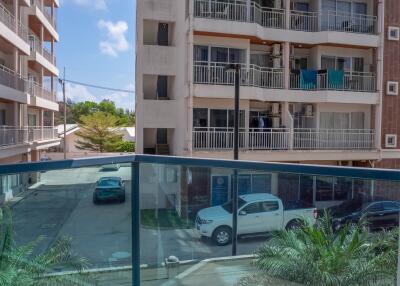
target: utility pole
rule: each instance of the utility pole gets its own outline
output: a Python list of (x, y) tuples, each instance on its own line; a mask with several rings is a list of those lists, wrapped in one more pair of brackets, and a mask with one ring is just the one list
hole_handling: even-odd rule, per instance
[[(240, 100), (240, 72), (241, 68), (240, 64), (230, 64), (225, 67), (225, 70), (231, 70), (235, 72), (235, 92), (234, 103), (235, 107), (234, 112), (234, 151), (234, 160), (239, 160), (239, 134)], [(237, 256), (237, 238), (238, 206), (238, 171), (235, 167), (233, 177), (232, 200), (232, 256)]]
[(63, 146), (64, 160), (68, 159), (67, 158), (66, 149), (66, 132), (67, 116), (67, 112), (66, 93), (66, 85), (65, 87), (66, 79), (66, 70), (64, 66), (64, 70), (63, 79), (59, 79), (59, 83), (62, 85), (63, 99), (63, 104), (64, 108), (63, 113), (63, 121), (64, 129), (63, 133), (64, 137), (63, 142)]

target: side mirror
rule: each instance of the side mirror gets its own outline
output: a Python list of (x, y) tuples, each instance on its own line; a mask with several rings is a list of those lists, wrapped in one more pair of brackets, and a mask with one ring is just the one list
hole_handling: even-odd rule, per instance
[(246, 216), (247, 215), (246, 211), (243, 210), (239, 212), (239, 215), (242, 216)]

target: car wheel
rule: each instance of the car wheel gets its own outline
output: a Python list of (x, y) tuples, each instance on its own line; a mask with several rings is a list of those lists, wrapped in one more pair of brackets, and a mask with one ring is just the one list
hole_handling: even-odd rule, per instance
[(286, 225), (285, 229), (288, 230), (293, 230), (300, 227), (301, 226), (301, 222), (298, 220), (292, 220)]
[(217, 246), (222, 246), (226, 245), (230, 243), (232, 239), (232, 232), (231, 228), (224, 226), (216, 229), (213, 233), (213, 240)]

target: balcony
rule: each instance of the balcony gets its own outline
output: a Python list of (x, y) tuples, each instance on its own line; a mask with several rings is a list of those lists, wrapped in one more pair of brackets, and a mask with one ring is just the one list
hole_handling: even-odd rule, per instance
[(286, 28), (285, 17), (286, 14), (284, 9), (262, 7), (251, 0), (250, 7), (245, 1), (237, 3), (229, 3), (221, 1), (199, 0), (195, 0), (194, 7), (194, 17), (219, 20), (254, 23), (266, 28), (289, 29), (297, 31), (315, 32), (326, 31), (332, 31), (356, 33), (367, 34), (377, 34), (377, 17), (369, 15), (340, 13), (328, 11), (319, 13), (315, 12), (290, 11), (290, 26)]
[[(254, 65), (249, 65), (247, 68), (244, 64), (241, 73), (241, 85), (244, 86), (256, 87), (274, 89), (281, 89), (284, 87), (283, 78), (284, 76), (283, 69), (262, 67)], [(235, 79), (234, 72), (225, 70), (226, 63), (209, 62), (195, 62), (194, 67), (194, 84), (201, 84), (224, 85), (233, 85)]]
[(56, 93), (49, 90), (45, 88), (39, 84), (34, 82), (29, 82), (29, 84), (28, 91), (31, 96), (39, 97), (53, 102), (56, 102)]
[(48, 72), (49, 73), (58, 76), (59, 72), (58, 68), (56, 66), (57, 62), (56, 61), (56, 56), (49, 51), (45, 46), (44, 48), (44, 43), (40, 41), (37, 37), (37, 36), (32, 33), (30, 35), (30, 45), (31, 53), (30, 60), (36, 61), (37, 62), (45, 68)]
[(51, 127), (26, 127), (4, 126), (0, 126), (0, 147), (19, 145), (32, 143), (42, 141), (58, 139), (58, 135), (57, 128)]
[(373, 34), (377, 34), (377, 17), (368, 15), (356, 14), (350, 14), (331, 12), (330, 11), (318, 13), (319, 12), (312, 12), (290, 11), (290, 29), (298, 31), (312, 32), (331, 31), (345, 32), (350, 33)]
[[(22, 178), (13, 185), (2, 184), (2, 193), (11, 200), (9, 206), (13, 218), (11, 228), (14, 247), (25, 246), (43, 236), (34, 246), (36, 251), (29, 253), (28, 265), (39, 254), (62, 254), (63, 262), (67, 262), (72, 258), (85, 258), (87, 264), (76, 263), (65, 266), (56, 259), (40, 269), (34, 278), (37, 283), (46, 285), (47, 280), (55, 277), (59, 285), (207, 285), (232, 286), (250, 274), (253, 278), (259, 274), (268, 281), (267, 285), (318, 285), (328, 275), (331, 280), (359, 276), (367, 265), (375, 270), (365, 274), (360, 286), (371, 283), (396, 285), (399, 229), (392, 230), (389, 238), (387, 232), (376, 232), (385, 221), (386, 228), (398, 226), (399, 220), (398, 205), (399, 201), (400, 175), (399, 170), (388, 170), (331, 166), (269, 163), (136, 155), (11, 165), (0, 165), (0, 177), (17, 176)], [(361, 229), (353, 224), (350, 230), (345, 228), (340, 233), (329, 231), (329, 237), (320, 227), (323, 220), (316, 215), (328, 210), (337, 210), (334, 227), (340, 229), (345, 225), (346, 210), (340, 211), (346, 206), (355, 206), (352, 213), (367, 212), (371, 206), (381, 208), (380, 213), (368, 212), (369, 227)], [(286, 271), (275, 275), (265, 264), (258, 273), (258, 266), (273, 259), (269, 256), (260, 261), (260, 248), (273, 250), (282, 247), (278, 235), (292, 238), (285, 245), (286, 251), (275, 251), (274, 261), (280, 261), (296, 273), (289, 276)], [(111, 177), (123, 184), (123, 189), (108, 197), (104, 196), (102, 202), (93, 199), (102, 194), (95, 186), (101, 177)], [(316, 225), (306, 228), (317, 236), (302, 236), (302, 223), (290, 228), (300, 214)], [(23, 179), (22, 173), (37, 178), (35, 184), (29, 186), (27, 178)], [(227, 227), (218, 229), (220, 221), (215, 219), (215, 214), (225, 221)], [(303, 242), (301, 238), (307, 239), (307, 248), (294, 248)], [(18, 273), (24, 273), (25, 263), (15, 267)], [(103, 166), (121, 166), (105, 173)], [(232, 242), (236, 247), (238, 256), (233, 256)], [(239, 285), (264, 285), (258, 282)], [(327, 265), (341, 265), (340, 270)], [(64, 246), (55, 252), (54, 245)], [(291, 250), (297, 254), (288, 259)], [(241, 238), (236, 240), (234, 228)], [(241, 195), (237, 201), (232, 194)], [(19, 258), (26, 254), (19, 251)], [(219, 235), (211, 235), (215, 229)], [(329, 252), (328, 262), (325, 254)], [(320, 275), (319, 269), (325, 269)]]
[(11, 69), (3, 65), (0, 65), (0, 84), (8, 87), (22, 92), (26, 92), (27, 91), (27, 87), (26, 82), (21, 76), (16, 73)]
[[(268, 128), (264, 129), (251, 129), (247, 131), (243, 130), (239, 132), (239, 149), (250, 151), (259, 150), (268, 150), (270, 151), (277, 150), (368, 150), (375, 149), (375, 134), (374, 130), (342, 129), (344, 130), (330, 129), (307, 129)], [(225, 150), (229, 150), (233, 148), (233, 138), (234, 134), (233, 129), (221, 130), (224, 128), (194, 128), (192, 140), (193, 140), (193, 150), (207, 150), (212, 151)]]
[(368, 92), (372, 93), (377, 92), (376, 83), (376, 76), (374, 73), (364, 72), (347, 72), (332, 70), (322, 72), (311, 76), (313, 77), (307, 78), (303, 73), (308, 71), (298, 71), (298, 73), (290, 73), (290, 89), (307, 90), (332, 90), (343, 91), (364, 92)]
[(47, 10), (46, 6), (43, 5), (43, 1), (39, 0), (31, 0), (31, 6), (36, 6), (43, 14), (47, 20), (52, 26), (56, 31), (57, 29), (57, 24), (55, 16), (52, 16), (50, 12)]
[(12, 43), (21, 50), (28, 54), (27, 44), (29, 44), (28, 37), (28, 30), (21, 22), (17, 20), (13, 14), (9, 11), (0, 3), (0, 24), (5, 24), (4, 25), (6, 29), (1, 29), (0, 30), (0, 34), (3, 38)]
[(231, 3), (214, 1), (204, 0), (195, 0), (194, 5), (194, 16), (196, 17), (209, 19), (233, 21), (238, 22), (243, 22), (256, 23), (264, 27), (281, 29), (285, 29), (285, 11), (281, 9), (264, 8), (252, 1), (249, 8), (246, 3)]

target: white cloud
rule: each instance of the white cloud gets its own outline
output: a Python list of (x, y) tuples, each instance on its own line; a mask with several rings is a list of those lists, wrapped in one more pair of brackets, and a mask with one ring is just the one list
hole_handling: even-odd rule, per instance
[(99, 42), (99, 46), (102, 53), (109, 55), (113, 57), (117, 57), (120, 52), (124, 52), (129, 50), (129, 43), (126, 38), (126, 34), (128, 30), (128, 26), (127, 22), (123, 21), (119, 21), (115, 23), (108, 21), (100, 20), (98, 23), (98, 28), (103, 31), (105, 31), (107, 36), (107, 40)]
[[(83, 102), (87, 101), (100, 102), (103, 100), (110, 100), (115, 102), (116, 106), (120, 108), (132, 110), (136, 109), (135, 108), (135, 95), (131, 93), (119, 92), (114, 92), (98, 94), (95, 94), (88, 89), (88, 88), (84, 86), (67, 83), (66, 86), (66, 97), (74, 102)], [(123, 89), (130, 90), (135, 90), (135, 86), (133, 84), (129, 84)], [(58, 100), (62, 101), (63, 96), (62, 91), (58, 91)]]
[(78, 5), (85, 6), (91, 6), (96, 9), (101, 10), (106, 10), (107, 8), (106, 0), (73, 0), (74, 3)]

